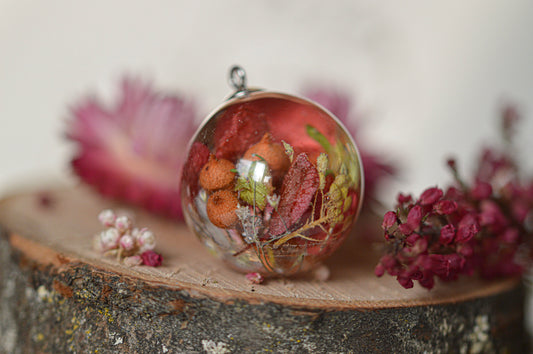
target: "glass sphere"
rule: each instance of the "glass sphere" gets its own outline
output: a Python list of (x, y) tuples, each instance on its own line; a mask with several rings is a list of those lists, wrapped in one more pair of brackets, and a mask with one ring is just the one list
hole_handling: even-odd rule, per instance
[(350, 136), (336, 118), (315, 103), (291, 95), (262, 91), (248, 92), (230, 99), (207, 118), (190, 142), (188, 153), (181, 180), (181, 195), (184, 214), (188, 225), (211, 252), (238, 270), (245, 272), (256, 272), (266, 275), (288, 275), (308, 271), (335, 251), (346, 237), (358, 214), (362, 202), (363, 180), (361, 164), (358, 152)]

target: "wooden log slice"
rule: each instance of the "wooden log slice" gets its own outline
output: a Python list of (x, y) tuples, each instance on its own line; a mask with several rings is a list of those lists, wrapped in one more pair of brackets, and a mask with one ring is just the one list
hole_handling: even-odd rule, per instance
[(134, 210), (137, 225), (152, 228), (158, 240), (157, 250), (164, 255), (164, 265), (156, 268), (142, 266), (126, 267), (112, 258), (106, 258), (92, 250), (92, 236), (102, 229), (97, 220), (99, 210), (120, 207), (83, 187), (70, 187), (57, 190), (23, 193), (5, 199), (0, 205), (0, 338), (0, 351), (8, 353), (60, 353), (67, 352), (90, 353), (241, 353), (245, 352), (332, 353), (437, 353), (526, 352), (524, 324), (524, 290), (519, 279), (507, 279), (489, 282), (467, 277), (453, 284), (439, 284), (431, 291), (420, 288), (405, 290), (391, 277), (376, 278), (372, 272), (379, 255), (367, 244), (351, 240), (327, 262), (331, 275), (327, 281), (318, 281), (311, 276), (294, 279), (272, 279), (261, 285), (251, 285), (243, 275), (232, 271), (210, 255), (184, 225)]

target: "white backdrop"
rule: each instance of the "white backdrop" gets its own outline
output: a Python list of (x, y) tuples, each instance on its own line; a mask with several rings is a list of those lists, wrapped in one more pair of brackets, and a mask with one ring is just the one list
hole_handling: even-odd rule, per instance
[[(516, 101), (529, 118), (521, 133), (523, 150), (532, 152), (533, 113), (533, 1), (448, 1), (439, 3), (424, 1), (284, 1), (280, 0), (258, 1), (140, 1), (0, 0), (0, 192), (24, 182), (51, 179), (69, 180), (68, 162), (72, 146), (62, 138), (69, 105), (90, 91), (106, 96), (114, 94), (117, 80), (124, 71), (153, 78), (157, 87), (180, 90), (197, 96), (206, 112), (218, 104), (229, 92), (226, 80), (228, 67), (236, 62), (246, 67), (251, 85), (296, 93), (309, 80), (339, 85), (349, 91), (366, 120), (364, 143), (378, 150), (393, 152), (392, 157), (403, 165), (404, 175), (394, 188), (412, 192), (450, 180), (443, 162), (450, 153), (458, 156), (466, 170), (480, 143), (496, 137), (496, 118), (499, 105), (506, 98)], [(526, 154), (530, 167), (532, 158)]]

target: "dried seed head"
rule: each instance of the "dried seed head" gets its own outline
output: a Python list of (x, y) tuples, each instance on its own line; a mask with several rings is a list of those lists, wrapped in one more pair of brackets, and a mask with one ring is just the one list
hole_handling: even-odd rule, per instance
[(271, 136), (269, 133), (265, 133), (261, 140), (256, 144), (250, 147), (244, 154), (244, 159), (255, 161), (263, 159), (268, 164), (269, 168), (275, 171), (283, 171), (287, 170), (290, 164), (290, 161), (285, 149), (282, 145), (271, 141)]
[(235, 175), (235, 165), (231, 161), (224, 159), (218, 159), (213, 155), (211, 155), (208, 162), (202, 168), (199, 175), (199, 182), (203, 189), (210, 190), (214, 190), (230, 188), (233, 186)]
[(207, 214), (210, 221), (217, 227), (226, 229), (232, 227), (239, 220), (236, 211), (238, 205), (238, 199), (236, 193), (228, 190), (221, 190), (212, 194), (207, 201)]

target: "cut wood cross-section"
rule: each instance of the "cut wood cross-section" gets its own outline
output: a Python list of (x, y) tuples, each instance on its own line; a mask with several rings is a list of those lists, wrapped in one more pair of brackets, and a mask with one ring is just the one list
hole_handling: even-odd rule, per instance
[(391, 277), (376, 278), (372, 271), (380, 255), (368, 244), (352, 237), (326, 264), (330, 272), (329, 280), (321, 281), (310, 276), (291, 279), (269, 279), (262, 285), (250, 284), (243, 274), (235, 272), (210, 255), (184, 225), (132, 208), (136, 225), (150, 228), (157, 236), (157, 250), (164, 256), (163, 266), (155, 268), (143, 266), (126, 267), (113, 258), (106, 258), (92, 250), (92, 236), (103, 229), (96, 217), (102, 209), (125, 207), (101, 198), (85, 187), (67, 187), (60, 189), (21, 193), (4, 199), (0, 205), (0, 352), (13, 353), (39, 352), (48, 353), (70, 352), (89, 353), (205, 352), (210, 353), (276, 352), (297, 353), (315, 352), (354, 353), (523, 352), (527, 349), (524, 327), (524, 291), (520, 279), (507, 279), (489, 282), (474, 278), (463, 278), (454, 283), (438, 284), (431, 292), (419, 287), (405, 290)]

